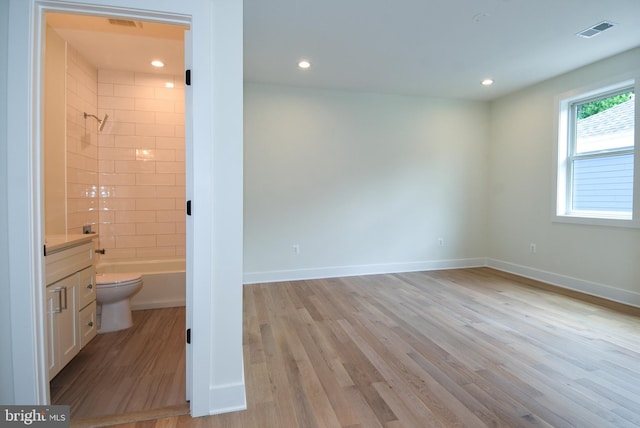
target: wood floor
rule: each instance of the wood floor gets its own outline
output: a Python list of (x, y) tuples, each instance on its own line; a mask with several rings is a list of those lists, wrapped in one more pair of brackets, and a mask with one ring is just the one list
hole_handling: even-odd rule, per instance
[(122, 331), (97, 335), (50, 383), (51, 403), (70, 405), (72, 423), (86, 418), (146, 411), (157, 409), (183, 407), (188, 414), (188, 405), (186, 401), (185, 340), (185, 307), (136, 311), (132, 313), (134, 324), (132, 328)]
[(486, 268), (413, 273), (251, 285), (244, 288), (244, 350), (248, 411), (198, 418), (183, 416), (119, 425), (126, 428), (167, 427), (349, 427), (598, 427), (640, 427), (640, 317), (633, 311), (614, 310), (528, 286), (526, 281)]

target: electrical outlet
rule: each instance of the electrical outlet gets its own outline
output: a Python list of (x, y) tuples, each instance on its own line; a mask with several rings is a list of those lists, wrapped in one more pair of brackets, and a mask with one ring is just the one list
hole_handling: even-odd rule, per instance
[(536, 254), (537, 248), (535, 243), (530, 243), (530, 253), (532, 254)]
[(292, 250), (294, 255), (299, 255), (300, 253), (300, 248), (299, 244), (293, 244), (292, 246)]
[(444, 247), (444, 239), (442, 238), (438, 238), (438, 244), (440, 247)]

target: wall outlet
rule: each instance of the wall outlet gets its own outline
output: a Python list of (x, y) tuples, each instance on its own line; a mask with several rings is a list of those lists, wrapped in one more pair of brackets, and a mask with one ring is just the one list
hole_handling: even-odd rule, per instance
[(438, 246), (443, 247), (444, 247), (444, 239), (442, 238), (438, 238)]
[(535, 254), (537, 250), (536, 244), (534, 243), (530, 243), (530, 252), (531, 254)]
[(299, 255), (300, 253), (300, 248), (299, 244), (293, 244), (292, 246), (292, 250), (294, 255)]

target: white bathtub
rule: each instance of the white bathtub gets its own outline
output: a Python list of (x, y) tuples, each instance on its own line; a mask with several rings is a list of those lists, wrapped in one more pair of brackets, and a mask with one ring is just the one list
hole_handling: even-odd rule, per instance
[(132, 299), (132, 309), (136, 310), (180, 306), (184, 306), (186, 302), (186, 284), (185, 259), (171, 259), (167, 260), (122, 261), (118, 262), (107, 261), (101, 262), (97, 265), (97, 273), (111, 273), (134, 272), (142, 273), (143, 279), (143, 288)]

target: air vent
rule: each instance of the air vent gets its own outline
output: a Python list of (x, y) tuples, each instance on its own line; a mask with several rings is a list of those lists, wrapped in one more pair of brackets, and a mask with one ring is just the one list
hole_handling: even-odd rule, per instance
[(610, 28), (614, 26), (614, 24), (610, 22), (604, 21), (584, 30), (576, 34), (577, 36), (585, 38), (589, 38), (593, 37)]
[(130, 20), (116, 19), (108, 19), (110, 24), (115, 25), (129, 27), (138, 28), (142, 28), (142, 23), (140, 22)]

